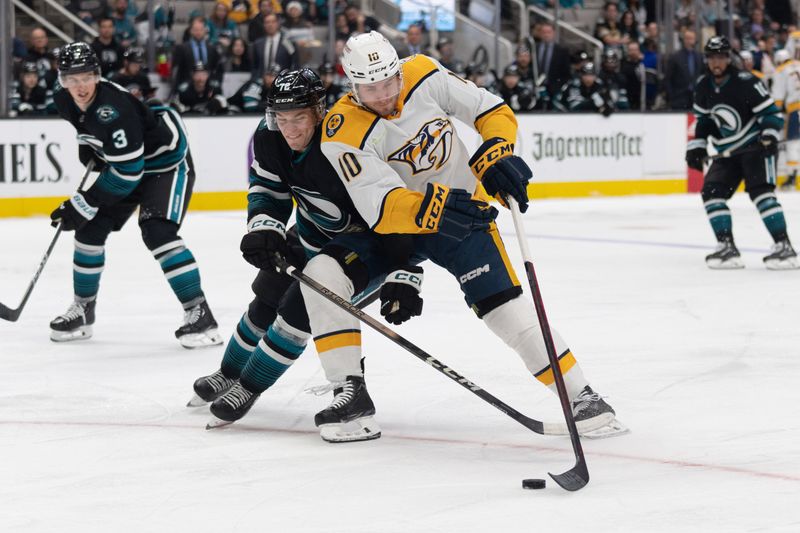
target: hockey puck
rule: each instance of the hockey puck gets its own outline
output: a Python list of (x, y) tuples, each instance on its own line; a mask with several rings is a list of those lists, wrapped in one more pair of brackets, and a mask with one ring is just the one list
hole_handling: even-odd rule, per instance
[(522, 488), (527, 489), (544, 489), (546, 486), (546, 481), (543, 479), (522, 479)]

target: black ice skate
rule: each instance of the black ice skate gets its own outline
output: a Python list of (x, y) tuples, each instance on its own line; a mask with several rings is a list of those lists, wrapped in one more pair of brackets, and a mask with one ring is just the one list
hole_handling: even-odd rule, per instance
[(579, 433), (582, 437), (593, 438), (601, 438), (612, 437), (626, 433), (630, 430), (616, 419), (615, 410), (599, 396), (588, 384), (572, 401), (573, 416)]
[(214, 418), (207, 424), (206, 429), (211, 429), (228, 425), (240, 419), (245, 416), (260, 395), (252, 392), (243, 387), (237, 380), (228, 391), (215, 400), (210, 406), (210, 410)]
[(773, 270), (787, 270), (800, 268), (797, 255), (790, 242), (787, 238), (773, 244), (771, 253), (763, 258), (766, 268)]
[(217, 329), (218, 325), (214, 318), (205, 300), (200, 303), (186, 310), (185, 309), (184, 324), (175, 331), (175, 335), (178, 339), (182, 346), (188, 349), (222, 344), (223, 340)]
[(328, 407), (316, 414), (314, 423), (320, 428), (320, 435), (323, 440), (336, 443), (378, 439), (381, 435), (380, 428), (374, 419), (375, 407), (368, 393), (363, 377), (357, 376), (347, 376), (346, 381), (334, 384), (334, 399)]
[(742, 260), (739, 252), (734, 243), (732, 238), (726, 237), (719, 241), (715, 252), (706, 256), (705, 260), (708, 267), (712, 269), (735, 269), (744, 268), (744, 264)]
[(87, 301), (82, 301), (76, 300), (69, 307), (67, 311), (50, 322), (51, 333), (50, 334), (50, 339), (55, 342), (64, 342), (76, 340), (83, 340), (91, 338), (92, 334), (92, 326), (95, 321), (95, 300)]
[(187, 403), (187, 407), (199, 407), (204, 405), (209, 402), (212, 402), (230, 390), (237, 380), (227, 378), (220, 369), (209, 375), (198, 378), (194, 383), (193, 388), (196, 395)]

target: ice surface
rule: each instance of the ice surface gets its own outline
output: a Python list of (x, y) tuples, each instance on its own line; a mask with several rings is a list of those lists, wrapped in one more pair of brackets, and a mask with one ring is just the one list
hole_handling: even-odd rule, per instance
[[(319, 440), (312, 418), (330, 399), (305, 394), (303, 389), (324, 382), (313, 346), (273, 389), (268, 390), (244, 420), (223, 430), (206, 431), (207, 409), (186, 410), (193, 380), (216, 369), (224, 349), (183, 350), (172, 335), (183, 314), (133, 223), (109, 239), (93, 340), (60, 345), (48, 341), (48, 321), (65, 310), (71, 297), (71, 236), (62, 238), (19, 322), (0, 325), (0, 531), (204, 532), (251, 531), (287, 532), (768, 531), (800, 532), (800, 272), (767, 272), (760, 262), (771, 241), (747, 196), (738, 194), (731, 203), (736, 237), (747, 267), (744, 271), (709, 271), (702, 260), (714, 247), (699, 195), (535, 201), (525, 219), (548, 315), (572, 347), (593, 387), (606, 396), (633, 433), (620, 438), (583, 442), (592, 479), (583, 491), (568, 494), (550, 480), (545, 491), (523, 491), (520, 480), (568, 470), (573, 460), (568, 439), (535, 435), (370, 330), (364, 332), (368, 382), (384, 437), (372, 442), (334, 445)], [(438, 267), (426, 267), (424, 315), (399, 328), (400, 333), (522, 412), (543, 420), (561, 420), (556, 400), (526, 373), (521, 361), (490, 334), (464, 305), (456, 282)], [(206, 293), (226, 339), (249, 301), (254, 270), (239, 257), (238, 242), (245, 228), (243, 212), (190, 213), (182, 234), (199, 261)], [(15, 308), (53, 232), (44, 218), (0, 219), (0, 301)], [(800, 243), (800, 194), (782, 194), (790, 231)], [(499, 220), (513, 263), (522, 271), (510, 216), (504, 212)]]

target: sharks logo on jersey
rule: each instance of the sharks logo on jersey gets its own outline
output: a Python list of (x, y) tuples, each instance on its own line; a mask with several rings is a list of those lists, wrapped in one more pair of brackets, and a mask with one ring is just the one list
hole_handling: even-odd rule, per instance
[(742, 121), (740, 115), (732, 106), (724, 104), (716, 104), (711, 110), (711, 118), (716, 125), (722, 137), (725, 138), (739, 132), (742, 126)]
[(424, 124), (415, 137), (408, 141), (399, 149), (388, 156), (389, 161), (399, 161), (411, 165), (413, 175), (433, 168), (437, 170), (445, 164), (451, 155), (454, 130), (452, 123), (447, 118), (437, 118)]
[(323, 232), (330, 233), (338, 233), (344, 231), (350, 224), (351, 220), (351, 216), (344, 212), (333, 202), (325, 198), (318, 191), (312, 191), (298, 187), (291, 186), (300, 211)]

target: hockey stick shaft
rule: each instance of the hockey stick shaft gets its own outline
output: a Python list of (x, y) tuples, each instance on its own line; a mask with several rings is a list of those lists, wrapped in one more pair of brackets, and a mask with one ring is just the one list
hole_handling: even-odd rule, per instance
[(574, 418), (555, 347), (532, 260), (523, 223), (517, 202), (512, 198), (505, 198), (510, 207), (515, 229), (532, 295), (534, 304), (556, 387), (559, 399), (566, 422), (576, 461), (575, 465), (568, 471), (561, 474), (549, 474), (553, 479), (566, 490), (575, 491), (584, 487), (589, 482), (589, 475), (579, 435)]
[[(56, 231), (39, 263), (34, 275), (27, 288), (19, 305), (13, 310), (0, 302), (0, 319), (13, 322), (18, 319), (28, 300), (62, 232), (62, 225), (58, 224)], [(82, 188), (94, 167), (94, 162), (92, 159), (88, 165), (79, 185), (78, 190)]]
[(546, 435), (554, 435), (563, 434), (559, 425), (549, 424), (527, 417), (500, 400), (456, 371), (435, 358), (390, 328), (384, 325), (348, 301), (297, 269), (279, 257), (278, 262), (280, 269), (289, 275), (353, 316), (430, 366), (504, 413), (525, 427), (539, 434)]
[[(708, 156), (706, 159), (707, 162), (711, 162), (715, 160), (727, 158), (744, 154), (751, 153), (763, 150), (763, 147), (759, 144), (755, 146), (749, 146), (743, 149), (736, 151), (727, 150), (712, 156)], [(777, 143), (778, 145), (782, 145), (786, 143), (786, 140), (782, 140)]]

